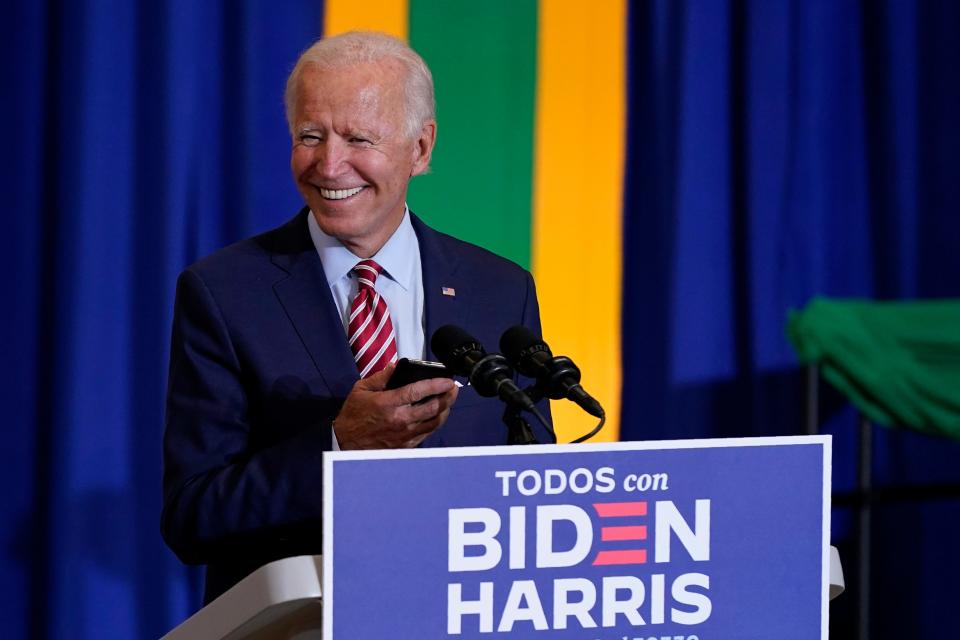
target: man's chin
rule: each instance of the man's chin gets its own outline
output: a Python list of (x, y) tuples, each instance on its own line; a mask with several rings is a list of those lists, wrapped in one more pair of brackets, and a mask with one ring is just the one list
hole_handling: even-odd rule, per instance
[(313, 203), (309, 203), (318, 226), (325, 234), (338, 240), (358, 256), (364, 258), (369, 257), (378, 251), (395, 230), (400, 221), (391, 216), (387, 219), (377, 219), (376, 215), (368, 211), (356, 212), (348, 215), (319, 206), (315, 209)]
[(369, 226), (362, 223), (364, 216), (347, 216), (336, 214), (332, 214), (328, 211), (311, 207), (314, 217), (319, 227), (326, 235), (336, 238), (342, 243), (349, 246), (371, 235), (372, 231)]
[(326, 232), (328, 227), (335, 227), (355, 223), (357, 219), (365, 217), (365, 208), (354, 206), (356, 204), (348, 200), (340, 201), (328, 201), (315, 195), (306, 201), (321, 228)]

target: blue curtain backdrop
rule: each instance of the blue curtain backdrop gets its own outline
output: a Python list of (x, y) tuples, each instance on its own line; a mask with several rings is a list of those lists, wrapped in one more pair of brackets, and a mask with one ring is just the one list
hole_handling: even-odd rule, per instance
[[(628, 439), (789, 434), (803, 432), (804, 382), (783, 331), (788, 309), (801, 307), (814, 295), (873, 298), (960, 297), (960, 75), (960, 4), (947, 2), (821, 0), (700, 2), (661, 1), (630, 5), (629, 111), (625, 200), (623, 342), (623, 436)], [(954, 539), (960, 523), (960, 501), (955, 499), (881, 506), (874, 517), (873, 638), (953, 635), (954, 584), (960, 565)], [(881, 429), (875, 433), (875, 484), (885, 487), (960, 481), (960, 444)], [(855, 417), (828, 396), (826, 432), (834, 434), (834, 485), (841, 492), (855, 486)], [(834, 508), (833, 539), (843, 553), (848, 582), (856, 581), (850, 512)], [(831, 607), (833, 637), (849, 637), (856, 593), (841, 597)]]
[(199, 606), (199, 572), (185, 570), (163, 544), (159, 532), (162, 411), (174, 286), (177, 272), (199, 256), (291, 217), (301, 204), (289, 175), (289, 141), (281, 103), (285, 79), (299, 52), (321, 33), (322, 4), (314, 0), (298, 2), (238, 1), (224, 2), (98, 0), (65, 2), (24, 0), (2, 10), (2, 110), (7, 142), (2, 177), (5, 210), (1, 254), (5, 269), (3, 404), (8, 412), (0, 475), (3, 487), (0, 568), (0, 614), (4, 638), (156, 638)]
[[(132, 3), (118, 0), (63, 2), (21, 0), (4, 9), (0, 23), (0, 107), (9, 143), (0, 177), (5, 210), (0, 258), (5, 266), (2, 386), (6, 441), (0, 461), (0, 618), (8, 638), (156, 638), (199, 606), (199, 573), (184, 568), (163, 545), (158, 532), (160, 432), (173, 285), (178, 270), (203, 253), (287, 219), (300, 203), (288, 174), (288, 147), (281, 100), (284, 79), (298, 52), (321, 31), (322, 3), (265, 1)], [(951, 2), (821, 0), (659, 1), (630, 4), (628, 163), (625, 199), (624, 438), (659, 438), (799, 433), (803, 387), (783, 332), (786, 311), (816, 294), (898, 298), (960, 295), (960, 183), (956, 151), (959, 147), (960, 10)], [(958, 526), (957, 501), (884, 507), (877, 516), (875, 637), (951, 636), (952, 583), (960, 564), (950, 545)], [(958, 480), (958, 445), (882, 430), (876, 446), (878, 484)], [(841, 488), (853, 486), (854, 445), (849, 414), (830, 401), (828, 431), (835, 433), (835, 482)], [(843, 545), (850, 535), (849, 517), (837, 509), (834, 536)], [(840, 598), (831, 609), (841, 630), (854, 602)]]

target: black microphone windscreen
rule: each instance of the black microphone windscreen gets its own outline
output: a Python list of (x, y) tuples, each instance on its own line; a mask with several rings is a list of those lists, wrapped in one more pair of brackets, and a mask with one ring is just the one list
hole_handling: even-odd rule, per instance
[(499, 343), (501, 352), (507, 357), (510, 362), (515, 363), (520, 360), (522, 352), (531, 347), (540, 344), (544, 343), (535, 333), (525, 326), (518, 325), (508, 329), (502, 335)]
[(452, 368), (449, 361), (457, 349), (467, 344), (478, 344), (475, 338), (474, 338), (464, 330), (454, 325), (444, 325), (437, 329), (434, 333), (431, 339), (431, 349), (438, 359), (447, 366)]

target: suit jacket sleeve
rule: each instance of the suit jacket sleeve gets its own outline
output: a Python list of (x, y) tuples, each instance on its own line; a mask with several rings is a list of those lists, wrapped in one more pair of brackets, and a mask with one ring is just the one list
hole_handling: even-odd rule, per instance
[(251, 422), (252, 406), (246, 374), (216, 300), (198, 273), (188, 269), (178, 279), (173, 328), (164, 443), (164, 504), (161, 529), (167, 543), (185, 563), (212, 563), (247, 556), (254, 567), (270, 559), (318, 550), (320, 540), (322, 451), (331, 449), (330, 425), (335, 408), (318, 412), (316, 423), (279, 440), (258, 447)]

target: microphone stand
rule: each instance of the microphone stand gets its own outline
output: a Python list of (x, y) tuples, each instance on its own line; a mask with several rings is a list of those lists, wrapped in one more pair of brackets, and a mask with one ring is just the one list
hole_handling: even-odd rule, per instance
[(504, 413), (503, 418), (504, 423), (508, 426), (508, 445), (516, 445), (539, 444), (535, 436), (529, 423), (521, 416), (519, 411), (512, 406), (508, 406)]
[[(508, 429), (508, 445), (515, 445), (539, 444), (528, 421), (522, 416), (519, 409), (512, 405), (507, 405), (502, 418)], [(534, 403), (538, 402), (546, 396), (535, 383), (523, 390)], [(550, 432), (549, 426), (545, 424)], [(557, 441), (554, 436), (554, 443)]]
[[(519, 408), (508, 404), (502, 419), (508, 427), (508, 445), (515, 445), (539, 444), (529, 423), (521, 414)], [(533, 384), (522, 391), (535, 403), (548, 396), (539, 384)], [(574, 440), (569, 444), (576, 444), (586, 441), (600, 431), (605, 423), (605, 415), (601, 407), (599, 423), (588, 433)], [(552, 428), (542, 418), (538, 411), (537, 416), (548, 431), (553, 437), (553, 444), (557, 443), (556, 435)]]

